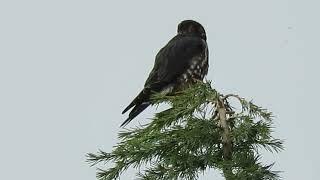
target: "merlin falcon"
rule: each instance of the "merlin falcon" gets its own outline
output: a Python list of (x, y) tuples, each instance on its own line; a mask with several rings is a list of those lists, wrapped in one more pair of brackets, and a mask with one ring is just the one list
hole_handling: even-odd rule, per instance
[(154, 66), (146, 81), (143, 89), (133, 101), (123, 110), (122, 115), (132, 108), (127, 119), (120, 126), (124, 126), (127, 124), (150, 105), (151, 105), (151, 94), (156, 93), (171, 94), (180, 90), (187, 85), (194, 83), (197, 81), (202, 81), (208, 70), (208, 49), (205, 30), (201, 24), (193, 20), (185, 20), (178, 24), (177, 35), (170, 40), (158, 53), (156, 56)]

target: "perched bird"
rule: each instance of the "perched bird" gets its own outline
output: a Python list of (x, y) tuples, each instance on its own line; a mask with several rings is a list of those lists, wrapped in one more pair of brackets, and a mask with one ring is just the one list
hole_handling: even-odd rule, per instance
[(208, 49), (205, 30), (201, 24), (192, 20), (183, 20), (178, 26), (177, 35), (170, 40), (157, 54), (155, 60), (155, 64), (146, 81), (143, 90), (138, 95), (124, 110), (122, 114), (126, 113), (129, 109), (133, 108), (129, 114), (129, 116), (120, 126), (124, 126), (144, 110), (151, 104), (150, 99), (151, 95), (156, 92), (159, 93), (168, 94), (179, 91), (187, 84), (193, 83), (198, 80), (202, 81), (208, 70)]

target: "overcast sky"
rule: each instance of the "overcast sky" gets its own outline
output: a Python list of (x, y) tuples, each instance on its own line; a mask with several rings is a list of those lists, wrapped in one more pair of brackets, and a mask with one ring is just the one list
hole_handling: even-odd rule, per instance
[[(109, 152), (118, 141), (117, 134), (126, 115), (120, 115), (123, 109), (141, 89), (147, 76), (153, 65), (155, 55), (176, 33), (177, 24), (184, 19), (193, 19), (198, 21), (206, 28), (210, 53), (210, 65), (208, 78), (218, 90), (224, 93), (235, 93), (267, 108), (275, 114), (275, 137), (285, 139), (286, 150), (278, 154), (265, 154), (264, 162), (276, 162), (274, 169), (284, 171), (282, 175), (285, 180), (317, 180), (320, 168), (319, 122), (318, 107), (320, 86), (319, 82), (320, 2), (309, 0), (301, 1), (293, 0), (175, 1), (169, 0), (149, 1), (66, 0), (44, 1), (1, 0), (0, 5), (0, 171), (0, 179), (5, 180), (27, 179), (32, 180), (65, 180), (63, 179), (95, 180), (95, 169), (88, 166), (85, 162), (85, 154), (101, 149)], [(155, 113), (155, 108), (150, 108), (132, 122), (129, 126), (145, 123)], [(222, 179), (219, 174), (212, 171), (203, 174), (200, 179)], [(131, 180), (136, 171), (130, 169), (120, 180)]]

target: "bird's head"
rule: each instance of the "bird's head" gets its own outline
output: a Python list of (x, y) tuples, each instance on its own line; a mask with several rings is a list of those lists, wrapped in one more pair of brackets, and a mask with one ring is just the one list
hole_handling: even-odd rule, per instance
[(195, 35), (200, 37), (205, 40), (206, 40), (206, 35), (205, 30), (201, 24), (193, 20), (183, 20), (178, 26), (178, 34), (187, 35)]

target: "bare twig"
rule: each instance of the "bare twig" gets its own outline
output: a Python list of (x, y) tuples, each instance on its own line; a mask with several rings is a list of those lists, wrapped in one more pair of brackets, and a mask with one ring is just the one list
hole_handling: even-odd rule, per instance
[(243, 97), (242, 99), (240, 96), (233, 94), (228, 94), (224, 96), (223, 95), (222, 99), (224, 102), (227, 98), (232, 97), (233, 97), (237, 99), (241, 102), (243, 101)]

